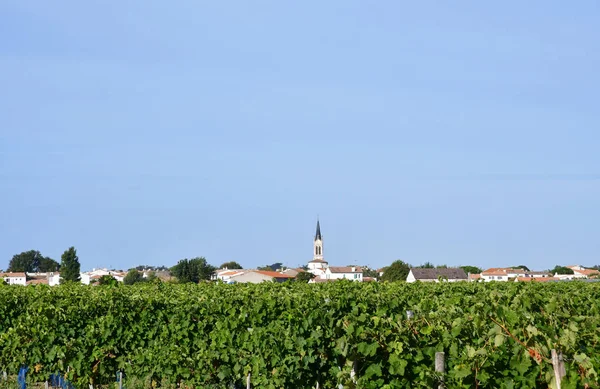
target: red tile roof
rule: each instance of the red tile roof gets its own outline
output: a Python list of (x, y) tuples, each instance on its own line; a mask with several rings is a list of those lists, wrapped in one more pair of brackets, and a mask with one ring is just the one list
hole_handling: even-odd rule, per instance
[(5, 273), (0, 273), (0, 277), (26, 277), (26, 274), (23, 272), (9, 272)]

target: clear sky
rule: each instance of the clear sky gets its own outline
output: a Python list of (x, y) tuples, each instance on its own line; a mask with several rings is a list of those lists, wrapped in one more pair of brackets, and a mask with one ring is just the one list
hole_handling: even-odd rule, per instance
[(321, 219), (325, 257), (332, 265), (363, 264), (380, 267), (400, 258), (410, 263), (471, 264), (486, 267), (522, 264), (541, 270), (559, 264), (600, 264), (600, 3), (596, 1), (409, 2), (393, 1), (58, 1), (2, 0), (0, 10), (0, 268), (6, 268), (12, 255), (32, 248), (58, 260), (67, 246), (76, 246), (83, 269), (103, 266), (126, 268), (140, 264), (173, 265), (178, 259), (204, 255), (214, 265), (233, 259), (248, 267), (280, 262), (296, 267), (312, 259), (312, 241), (317, 215)]

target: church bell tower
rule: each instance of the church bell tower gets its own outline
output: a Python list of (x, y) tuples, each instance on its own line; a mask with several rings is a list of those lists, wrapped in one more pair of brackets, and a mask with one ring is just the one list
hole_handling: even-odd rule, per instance
[(323, 260), (323, 245), (321, 233), (319, 220), (317, 220), (316, 232), (314, 240), (314, 243), (313, 260)]

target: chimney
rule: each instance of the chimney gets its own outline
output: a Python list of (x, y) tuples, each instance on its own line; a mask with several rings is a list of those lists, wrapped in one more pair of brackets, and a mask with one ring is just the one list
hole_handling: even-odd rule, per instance
[(352, 266), (354, 267), (351, 268), (352, 272), (356, 272), (356, 267)]

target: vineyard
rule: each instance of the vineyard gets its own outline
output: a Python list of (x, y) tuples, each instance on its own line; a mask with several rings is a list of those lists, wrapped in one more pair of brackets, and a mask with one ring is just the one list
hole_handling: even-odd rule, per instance
[[(15, 377), (21, 367), (28, 366), (27, 381), (46, 382), (52, 374), (58, 373), (77, 387), (106, 387), (114, 382), (116, 372), (122, 372), (125, 382), (141, 382), (148, 387), (245, 387), (248, 374), (253, 388), (314, 388), (337, 388), (341, 384), (347, 388), (435, 388), (442, 380), (447, 388), (554, 388), (551, 350), (555, 349), (564, 355), (566, 373), (561, 388), (597, 388), (600, 365), (600, 284), (574, 282), (553, 284), (517, 283), (392, 284), (337, 282), (313, 285), (300, 283), (260, 284), (143, 285), (139, 286), (89, 287), (79, 285), (52, 287), (42, 285), (25, 287), (0, 286), (0, 369)], [(445, 352), (445, 374), (435, 373), (435, 353)]]

